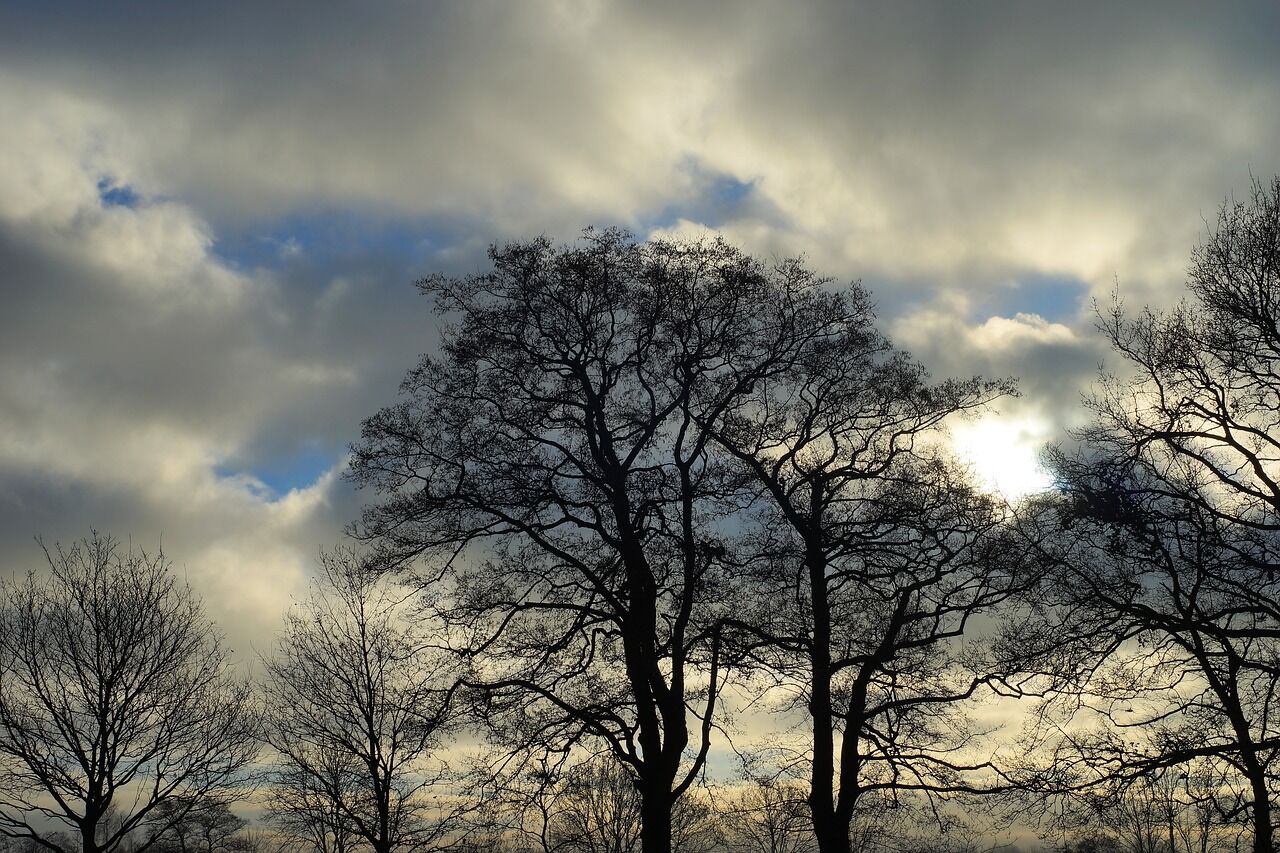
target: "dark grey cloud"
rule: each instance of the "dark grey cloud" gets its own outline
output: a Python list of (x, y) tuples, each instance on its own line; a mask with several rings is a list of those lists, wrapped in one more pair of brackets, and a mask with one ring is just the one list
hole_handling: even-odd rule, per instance
[(57, 18), (12, 10), (4, 47), (12, 68), (110, 105), (150, 149), (138, 176), (194, 200), (218, 223), (321, 203), (478, 216), (504, 232), (547, 230), (566, 235), (601, 217), (633, 223), (680, 204), (698, 186), (688, 162), (751, 182), (795, 221), (781, 242), (801, 248), (816, 239), (843, 263), (896, 267), (1016, 264), (1062, 229), (1058, 246), (1041, 247), (1069, 264), (1071, 238), (1109, 236), (1136, 251), (1159, 251), (1164, 241), (1142, 226), (1171, 202), (1190, 203), (1186, 223), (1248, 171), (1273, 168), (1276, 112), (1266, 108), (1280, 69), (1265, 36), (1280, 24), (1272, 4), (1018, 4), (814, 4), (729, 6), (569, 3), (377, 5), (358, 13), (313, 5), (137, 4), (127, 14), (91, 6)]

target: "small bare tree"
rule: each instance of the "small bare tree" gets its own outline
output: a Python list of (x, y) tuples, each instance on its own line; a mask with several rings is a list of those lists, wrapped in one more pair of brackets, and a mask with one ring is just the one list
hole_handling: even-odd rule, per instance
[(430, 849), (448, 836), (463, 805), (452, 788), (453, 776), (438, 755), (450, 723), (452, 679), (446, 679), (443, 661), (403, 617), (406, 597), (401, 590), (367, 572), (357, 553), (339, 549), (322, 557), (322, 577), (313, 595), (288, 616), (275, 658), (265, 661), (268, 714), (267, 738), (278, 754), (273, 804), (276, 821), (297, 833), (299, 818), (310, 817), (319, 822), (310, 831), (318, 849), (345, 850), (354, 837), (381, 853), (403, 847)]
[(563, 807), (553, 824), (553, 833), (558, 839), (563, 850), (579, 853), (630, 853), (639, 847), (641, 827), (641, 803), (639, 795), (625, 770), (606, 756), (588, 761), (575, 768), (564, 782)]
[[(499, 763), (507, 766), (505, 772), (494, 773), (492, 766), (478, 772), (484, 780), (486, 807), (484, 830), (491, 839), (505, 839), (510, 849), (522, 853), (639, 853), (643, 827), (642, 798), (631, 774), (607, 752), (589, 757), (539, 754), (514, 769), (498, 755)], [(675, 802), (671, 815), (672, 848), (675, 853), (707, 853), (723, 849), (719, 812), (701, 788)]]
[(96, 534), (68, 548), (45, 549), (49, 572), (0, 581), (0, 834), (32, 841), (55, 853), (109, 853), (125, 847), (143, 852), (198, 805), (237, 796), (244, 771), (257, 755), (256, 715), (248, 683), (231, 674), (228, 652), (192, 592), (176, 580), (167, 559)]
[(733, 849), (747, 853), (813, 853), (818, 849), (807, 804), (807, 790), (797, 783), (763, 778), (748, 780), (744, 785), (736, 786), (725, 795), (718, 804), (726, 841)]
[(156, 853), (247, 853), (253, 850), (253, 839), (245, 830), (249, 823), (233, 813), (226, 802), (214, 799), (204, 803), (190, 803), (180, 798), (171, 800), (158, 807), (156, 820), (168, 827), (155, 846)]
[[(640, 850), (642, 824), (642, 798), (625, 767), (606, 754), (587, 760), (571, 768), (560, 782), (556, 799), (557, 809), (549, 827), (554, 849), (574, 853), (635, 853)], [(712, 810), (696, 793), (678, 799), (672, 810), (672, 850), (676, 853), (704, 853), (714, 848), (718, 834)]]
[(313, 761), (306, 767), (279, 765), (275, 770), (273, 784), (267, 792), (266, 811), (276, 832), (287, 847), (305, 853), (351, 853), (360, 843), (352, 825), (344, 816), (341, 804), (350, 799), (346, 791), (349, 780), (346, 761), (333, 750), (317, 747)]

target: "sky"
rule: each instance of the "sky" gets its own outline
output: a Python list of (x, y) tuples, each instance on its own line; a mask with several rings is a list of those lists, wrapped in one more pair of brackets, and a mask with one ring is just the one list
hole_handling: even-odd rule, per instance
[(1280, 170), (1280, 4), (1258, 3), (885, 3), (439, 2), (358, 4), (205, 2), (102, 4), (0, 0), (0, 571), (24, 571), (42, 559), (33, 537), (69, 541), (96, 529), (170, 554), (242, 655), (267, 650), (289, 600), (302, 592), (321, 548), (338, 543), (363, 500), (340, 476), (362, 418), (394, 400), (400, 377), (435, 340), (430, 304), (411, 284), (428, 273), (482, 271), (488, 244), (541, 235), (571, 241), (585, 225), (622, 225), (639, 236), (719, 234), (761, 257), (804, 255), (813, 268), (840, 281), (859, 279), (874, 292), (883, 329), (940, 377), (1019, 375), (1024, 396), (954, 434), (981, 473), (1012, 492), (1037, 485), (1035, 449), (1081, 419), (1080, 396), (1108, 355), (1093, 328), (1091, 298), (1163, 306), (1181, 299), (1187, 258), (1223, 200)]

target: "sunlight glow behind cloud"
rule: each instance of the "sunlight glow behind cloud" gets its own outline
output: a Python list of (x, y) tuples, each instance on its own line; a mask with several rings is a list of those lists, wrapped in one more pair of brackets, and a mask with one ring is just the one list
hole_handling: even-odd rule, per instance
[(1048, 489), (1052, 484), (1051, 476), (1041, 463), (1039, 456), (1044, 445), (1053, 435), (1052, 426), (1045, 421), (1026, 417), (1005, 417), (990, 415), (970, 423), (958, 424), (952, 428), (953, 447), (960, 458), (971, 466), (981, 486), (997, 492), (1012, 501)]

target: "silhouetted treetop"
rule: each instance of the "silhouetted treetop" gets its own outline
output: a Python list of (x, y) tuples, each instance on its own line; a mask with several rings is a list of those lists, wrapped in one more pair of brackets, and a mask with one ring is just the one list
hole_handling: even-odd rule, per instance
[(1224, 204), (1203, 243), (1193, 251), (1187, 281), (1189, 298), (1170, 310), (1127, 312), (1118, 302), (1102, 313), (1100, 325), (1122, 362), (1123, 372), (1104, 373), (1088, 403), (1094, 419), (1078, 433), (1080, 451), (1053, 458), (1064, 501), (1063, 567), (1057, 592), (1113, 635), (1109, 656), (1077, 694), (1067, 693), (1058, 704), (1094, 707), (1099, 720), (1090, 735), (1060, 740), (1053, 762), (1059, 776), (1075, 783), (1141, 779), (1175, 768), (1208, 767), (1237, 804), (1221, 817), (1250, 829), (1257, 853), (1272, 851), (1279, 739), (1274, 712), (1280, 675), (1280, 581), (1275, 568), (1280, 559), (1280, 303), (1280, 183), (1280, 177), (1267, 184), (1255, 182), (1245, 202)]
[[(117, 850), (145, 851), (193, 814), (231, 797), (245, 781), (244, 772), (257, 755), (258, 713), (247, 682), (234, 675), (228, 651), (192, 592), (176, 579), (167, 558), (96, 534), (78, 543), (45, 551), (49, 571), (0, 580), (0, 834), (32, 840), (54, 853), (108, 853)], [(69, 846), (61, 828), (78, 835)]]
[[(814, 496), (839, 501), (843, 483), (882, 475), (946, 416), (1012, 390), (1009, 383), (973, 379), (930, 385), (923, 367), (892, 347), (876, 329), (869, 295), (858, 283), (836, 288), (794, 258), (765, 264), (720, 240), (639, 242), (620, 230), (589, 231), (573, 246), (556, 246), (545, 238), (491, 249), (492, 270), (467, 277), (432, 276), (418, 284), (448, 320), (439, 347), (406, 376), (399, 401), (368, 419), (353, 453), (352, 480), (378, 494), (354, 528), (391, 568), (410, 565), (475, 669), (468, 680), (487, 691), (491, 719), (515, 747), (561, 750), (585, 737), (602, 743), (633, 776), (642, 795), (645, 851), (669, 851), (671, 807), (704, 767), (730, 662), (730, 627), (745, 611), (747, 531), (762, 491), (786, 494), (794, 507)], [(803, 448), (786, 445), (799, 434)]]

